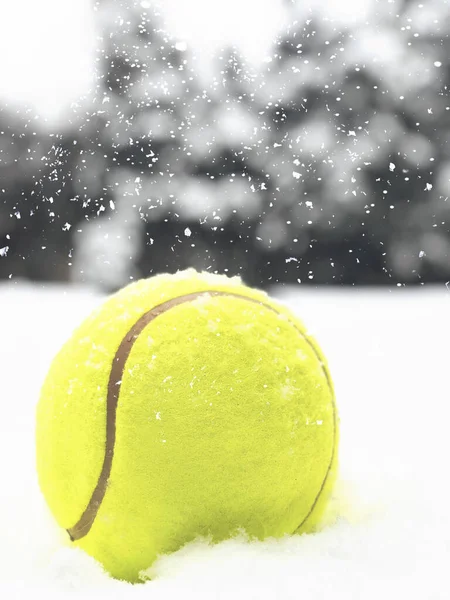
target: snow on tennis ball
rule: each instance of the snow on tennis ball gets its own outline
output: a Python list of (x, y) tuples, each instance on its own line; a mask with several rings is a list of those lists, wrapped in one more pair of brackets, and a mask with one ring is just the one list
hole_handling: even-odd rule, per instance
[(243, 285), (239, 279), (187, 270), (173, 275), (160, 275), (133, 283), (109, 298), (81, 324), (53, 361), (41, 392), (37, 410), (37, 466), (40, 486), (54, 516), (72, 542), (100, 561), (112, 576), (136, 583), (158, 555), (172, 552), (201, 535), (220, 542), (244, 530), (250, 538), (261, 539), (317, 529), (336, 475), (338, 426), (332, 381), (322, 352), (301, 321), (286, 308), (263, 293)]

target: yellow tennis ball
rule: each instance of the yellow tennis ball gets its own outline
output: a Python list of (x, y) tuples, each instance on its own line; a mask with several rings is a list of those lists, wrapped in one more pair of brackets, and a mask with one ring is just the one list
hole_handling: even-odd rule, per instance
[(74, 333), (55, 358), (42, 389), (37, 411), (37, 466), (41, 489), (55, 518), (75, 544), (100, 561), (112, 576), (136, 583), (159, 554), (171, 552), (200, 535), (217, 542), (243, 531), (257, 539), (314, 530), (323, 512), (336, 472), (338, 428), (332, 381), (322, 353), (301, 322), (289, 310), (259, 291), (243, 286), (241, 280), (187, 270), (174, 275), (162, 275), (133, 283), (108, 299)]

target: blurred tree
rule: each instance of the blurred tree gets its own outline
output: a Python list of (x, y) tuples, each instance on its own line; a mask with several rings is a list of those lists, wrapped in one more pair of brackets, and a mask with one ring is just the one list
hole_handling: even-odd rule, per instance
[(106, 0), (98, 4), (105, 42), (102, 55), (98, 114), (106, 121), (100, 136), (102, 146), (111, 148), (104, 165), (99, 164), (106, 174), (106, 191), (110, 201), (99, 219), (90, 223), (79, 238), (75, 271), (84, 279), (92, 279), (109, 287), (116, 287), (135, 277), (189, 266), (235, 273), (252, 273), (254, 261), (251, 256), (256, 222), (261, 209), (260, 184), (264, 175), (246, 164), (246, 148), (255, 147), (260, 120), (250, 97), (250, 85), (238, 55), (232, 50), (225, 51), (219, 63), (218, 77), (207, 90), (189, 65), (188, 56), (183, 45), (172, 40), (158, 27), (156, 15), (135, 6), (125, 6), (120, 2)]
[(449, 6), (432, 2), (433, 7), (414, 2), (398, 1), (393, 12), (387, 8), (378, 17), (377, 28), (367, 23), (337, 27), (316, 10), (307, 11), (292, 2), (293, 23), (281, 37), (258, 93), (258, 99), (269, 120), (268, 126), (277, 141), (266, 157), (265, 169), (270, 175), (270, 191), (273, 196), (272, 211), (260, 225), (273, 235), (274, 223), (278, 220), (278, 275), (283, 268), (279, 247), (293, 254), (288, 268), (284, 267), (286, 280), (292, 280), (296, 273), (302, 281), (356, 283), (411, 282), (448, 279), (450, 272), (449, 206), (444, 192), (435, 185), (436, 173), (440, 182), (448, 178), (442, 172), (446, 141), (441, 132), (448, 129), (449, 107), (445, 97), (448, 84), (448, 69), (443, 68), (449, 25)]
[(83, 230), (83, 223), (96, 216), (104, 209), (104, 191), (101, 146), (97, 138), (102, 126), (97, 117), (84, 116), (77, 132), (74, 128), (61, 133), (51, 133), (40, 125), (38, 119), (30, 113), (19, 115), (6, 110), (0, 110), (0, 145), (1, 149), (0, 174), (2, 201), (0, 208), (0, 277), (28, 278), (38, 280), (67, 280), (72, 278), (73, 254), (76, 235)]

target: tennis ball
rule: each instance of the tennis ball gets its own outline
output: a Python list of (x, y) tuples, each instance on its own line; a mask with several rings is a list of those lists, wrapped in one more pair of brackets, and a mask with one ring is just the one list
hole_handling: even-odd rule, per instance
[(315, 530), (319, 522), (335, 477), (337, 457), (337, 418), (332, 382), (322, 353), (301, 322), (285, 308), (260, 291), (243, 286), (241, 280), (187, 270), (174, 275), (162, 275), (133, 283), (108, 299), (74, 333), (55, 358), (43, 386), (37, 409), (37, 468), (41, 489), (57, 522), (75, 544), (100, 561), (113, 577), (137, 583), (158, 555), (174, 551), (200, 535), (216, 542), (245, 531), (249, 537), (259, 539)]

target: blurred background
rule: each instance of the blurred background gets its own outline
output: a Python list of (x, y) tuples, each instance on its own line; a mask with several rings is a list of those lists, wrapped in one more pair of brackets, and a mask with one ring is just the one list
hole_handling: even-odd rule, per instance
[(221, 0), (214, 3), (203, 0), (68, 0), (4, 1), (0, 9), (0, 278), (6, 280), (68, 281), (90, 283), (108, 292), (142, 276), (189, 267), (242, 276), (247, 283), (263, 287), (273, 284), (301, 283), (311, 285), (417, 285), (450, 280), (450, 99), (450, 5), (444, 0), (345, 0), (339, 4), (330, 0)]

